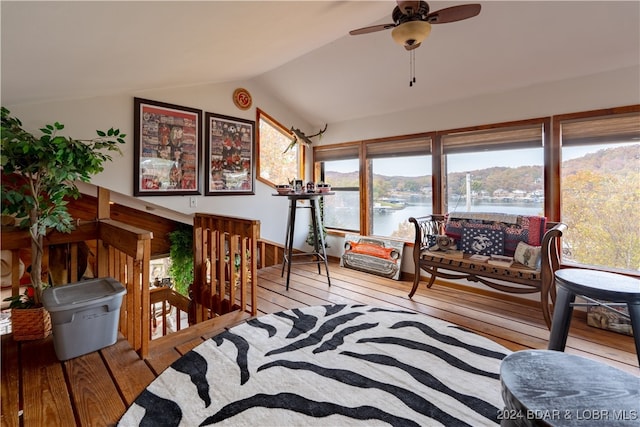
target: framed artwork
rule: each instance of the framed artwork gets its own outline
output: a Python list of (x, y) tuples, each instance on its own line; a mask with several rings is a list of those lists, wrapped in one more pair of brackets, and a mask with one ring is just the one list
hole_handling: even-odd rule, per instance
[(254, 188), (255, 164), (254, 160), (255, 146), (255, 122), (237, 118), (209, 113), (206, 113), (205, 120), (206, 150), (206, 172), (205, 195), (254, 195)]
[(200, 154), (202, 150), (202, 110), (138, 98), (134, 98), (134, 125), (135, 129), (134, 142), (134, 196), (173, 195), (200, 195)]

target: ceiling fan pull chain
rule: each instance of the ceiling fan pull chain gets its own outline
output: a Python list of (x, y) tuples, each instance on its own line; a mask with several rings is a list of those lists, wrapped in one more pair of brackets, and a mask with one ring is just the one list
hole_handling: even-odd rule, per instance
[(413, 50), (411, 51), (412, 59), (412, 77), (413, 75), (412, 82), (414, 83), (416, 82), (415, 71), (415, 50)]
[(413, 86), (412, 71), (412, 56), (413, 52), (411, 50), (409, 53), (410, 57), (408, 58), (410, 59), (409, 63), (410, 75), (409, 82), (410, 82), (409, 86), (411, 87)]
[(410, 53), (410, 86), (411, 88), (416, 81), (415, 74), (415, 50), (411, 50)]

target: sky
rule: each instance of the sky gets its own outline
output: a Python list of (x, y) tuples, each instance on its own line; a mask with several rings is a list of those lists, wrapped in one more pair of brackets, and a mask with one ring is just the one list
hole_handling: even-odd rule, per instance
[[(543, 165), (543, 154), (541, 149), (534, 149), (512, 150), (485, 152), (478, 152), (466, 154), (459, 154), (450, 157), (448, 165), (448, 172), (463, 172), (494, 167), (511, 167)], [(398, 158), (384, 159), (377, 159), (374, 164), (376, 174), (388, 176), (405, 176), (409, 177), (431, 175), (431, 163), (427, 156), (401, 158), (400, 162)], [(593, 153), (601, 149), (618, 147), (625, 144), (603, 144), (562, 148), (563, 161), (581, 157), (589, 153)], [(352, 172), (358, 170), (358, 160), (347, 160), (345, 161), (335, 162), (335, 170), (339, 172)]]

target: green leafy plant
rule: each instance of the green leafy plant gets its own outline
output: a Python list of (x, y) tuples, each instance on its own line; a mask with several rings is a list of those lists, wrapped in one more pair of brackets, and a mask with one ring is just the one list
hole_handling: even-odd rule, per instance
[(28, 286), (22, 295), (19, 295), (5, 298), (3, 301), (10, 301), (10, 305), (9, 308), (21, 308), (19, 309), (33, 308), (35, 305), (35, 291), (32, 286)]
[(185, 296), (188, 296), (188, 290), (193, 281), (193, 227), (186, 224), (180, 224), (177, 229), (168, 234), (170, 242), (170, 252), (171, 264), (169, 270), (170, 275), (175, 284), (176, 291)]
[(118, 144), (124, 144), (126, 135), (121, 133), (118, 129), (111, 128), (107, 131), (97, 131), (97, 137), (89, 140), (81, 140), (57, 134), (65, 127), (60, 123), (48, 124), (40, 129), (41, 135), (36, 136), (23, 128), (20, 120), (12, 116), (7, 108), (1, 107), (1, 143), (0, 165), (2, 169), (2, 213), (12, 215), (19, 219), (19, 226), (28, 229), (30, 234), (32, 259), (31, 272), (31, 283), (35, 291), (33, 298), (36, 306), (40, 306), (43, 287), (42, 276), (43, 240), (49, 230), (69, 233), (74, 229), (73, 220), (67, 209), (67, 197), (78, 198), (79, 194), (76, 181), (89, 182), (91, 176), (104, 170), (102, 163), (113, 160), (107, 152), (114, 151), (121, 152)]
[[(318, 201), (319, 205), (321, 230), (317, 230), (322, 233), (322, 236), (325, 243), (325, 248), (329, 248), (329, 246), (326, 239), (327, 235), (327, 231), (324, 225), (324, 197), (320, 197)], [(316, 239), (317, 237), (317, 244), (319, 249), (321, 246), (321, 241), (318, 236), (315, 236), (313, 223), (310, 223), (308, 227), (308, 232), (307, 237), (305, 241), (310, 246), (315, 247)]]

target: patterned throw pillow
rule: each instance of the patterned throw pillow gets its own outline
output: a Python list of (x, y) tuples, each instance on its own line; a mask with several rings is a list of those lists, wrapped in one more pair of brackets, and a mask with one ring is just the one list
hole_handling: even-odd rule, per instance
[(503, 255), (504, 251), (504, 232), (501, 230), (490, 229), (470, 228), (465, 227), (462, 234), (461, 247), (464, 253), (487, 255), (495, 254), (498, 255)]
[(537, 269), (540, 267), (541, 259), (541, 246), (532, 246), (527, 244), (523, 242), (519, 242), (515, 251), (514, 258), (515, 261), (533, 269)]

